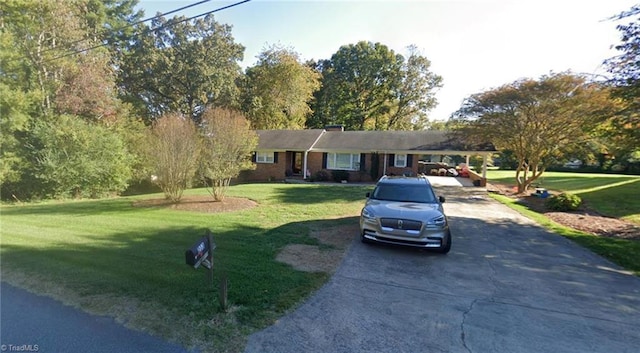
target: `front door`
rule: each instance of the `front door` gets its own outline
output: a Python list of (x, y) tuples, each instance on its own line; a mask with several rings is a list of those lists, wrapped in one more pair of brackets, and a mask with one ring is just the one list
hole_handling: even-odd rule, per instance
[(292, 170), (294, 174), (298, 175), (302, 173), (302, 166), (303, 160), (302, 162), (303, 157), (302, 152), (293, 152), (292, 165)]

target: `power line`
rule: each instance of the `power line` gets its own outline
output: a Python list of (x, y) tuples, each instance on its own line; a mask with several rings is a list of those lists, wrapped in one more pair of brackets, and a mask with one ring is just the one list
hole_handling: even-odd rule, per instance
[[(198, 15), (183, 19), (179, 21), (172, 22), (168, 22), (156, 28), (150, 28), (146, 30), (141, 34), (147, 33), (151, 31), (156, 31), (161, 29), (168, 28), (174, 25), (217, 12), (231, 8), (252, 1), (250, 0), (244, 0), (239, 2), (202, 13)], [(80, 50), (73, 51), (73, 52), (58, 56), (51, 59), (47, 60), (47, 62), (56, 60), (70, 56), (79, 54), (95, 49), (106, 46), (109, 43), (104, 43)], [(211, 0), (204, 0), (199, 3), (190, 5), (189, 7)], [(166, 13), (169, 14), (178, 11), (180, 11), (180, 9)], [(163, 15), (159, 15), (154, 17), (158, 17)]]
[[(203, 0), (196, 3), (192, 4), (173, 10), (150, 17), (118, 28), (110, 30), (113, 32), (121, 31), (127, 28), (135, 26), (139, 24), (147, 22), (161, 17), (175, 13), (192, 7), (200, 5), (204, 3), (212, 1), (213, 0)], [(88, 39), (89, 38), (84, 38), (72, 42), (67, 45), (72, 46)], [(43, 53), (57, 49), (55, 48), (50, 48), (43, 51)], [(108, 30), (103, 30), (101, 34), (105, 34)]]

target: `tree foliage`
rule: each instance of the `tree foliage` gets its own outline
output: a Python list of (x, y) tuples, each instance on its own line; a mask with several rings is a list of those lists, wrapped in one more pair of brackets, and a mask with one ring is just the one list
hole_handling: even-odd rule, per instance
[(309, 104), (313, 97), (313, 93), (320, 87), (319, 75), (316, 71), (300, 62), (298, 53), (277, 46), (273, 46), (264, 50), (259, 56), (258, 64), (247, 69), (245, 79), (243, 83), (243, 108), (249, 118), (254, 129), (300, 129), (305, 128), (307, 117), (311, 112)]
[(470, 143), (492, 142), (498, 149), (511, 151), (517, 160), (516, 178), (520, 192), (526, 190), (530, 184), (542, 175), (546, 168), (563, 156), (566, 152), (583, 144), (588, 140), (591, 132), (614, 112), (614, 106), (610, 99), (608, 90), (600, 84), (587, 82), (584, 78), (570, 73), (561, 73), (541, 77), (539, 80), (523, 79), (492, 90), (472, 95), (465, 100), (462, 106), (453, 116), (459, 124), (459, 133)]
[(435, 95), (436, 90), (442, 86), (442, 77), (435, 74), (430, 71), (431, 64), (429, 60), (420, 54), (415, 46), (409, 46), (409, 54), (402, 66), (401, 71), (401, 84), (395, 92), (394, 103), (392, 107), (387, 125), (389, 129), (402, 130), (421, 129), (429, 125), (427, 113), (437, 105), (437, 101)]
[[(86, 125), (80, 122), (70, 122), (71, 119), (80, 119), (96, 124), (95, 130), (105, 134), (105, 140), (95, 137), (102, 145), (113, 146), (115, 154), (128, 131), (120, 126), (134, 127), (126, 109), (115, 97), (115, 74), (111, 71), (109, 51), (101, 47), (77, 55), (78, 51), (104, 43), (106, 32), (102, 31), (116, 17), (126, 18), (127, 6), (118, 7), (131, 1), (110, 1), (80, 0), (76, 1), (50, 0), (35, 1), (21, 0), (3, 1), (0, 23), (0, 105), (2, 136), (0, 151), (0, 179), (3, 197), (14, 195), (24, 198), (47, 196), (85, 196), (85, 192), (64, 190), (68, 182), (52, 183), (41, 174), (36, 178), (38, 172), (76, 168), (74, 158), (60, 158), (43, 141), (73, 152), (74, 136), (69, 126), (78, 127), (78, 135), (87, 136)], [(111, 172), (118, 176), (129, 173), (107, 160), (103, 171), (89, 168), (81, 170), (84, 179), (99, 183), (94, 188), (81, 183), (89, 195), (101, 194), (100, 190), (119, 191), (124, 184), (114, 182), (106, 188), (100, 173)], [(56, 128), (71, 135), (58, 141), (50, 141), (41, 133)], [(128, 162), (133, 159), (126, 157), (121, 162)], [(63, 145), (66, 138), (70, 145)], [(56, 185), (53, 190), (46, 187)], [(77, 158), (84, 159), (80, 153)], [(97, 173), (90, 176), (87, 172)]]
[(177, 111), (198, 121), (205, 106), (221, 106), (226, 107), (237, 106), (238, 92), (236, 81), (241, 73), (239, 62), (243, 57), (244, 47), (234, 42), (231, 32), (231, 26), (217, 23), (211, 14), (205, 18), (188, 21), (183, 17), (175, 17), (169, 20), (162, 17), (153, 20), (150, 27), (142, 25), (126, 56), (122, 60), (119, 82), (124, 100), (133, 104), (150, 121), (167, 112)]
[(32, 150), (37, 163), (34, 169), (34, 175), (37, 179), (38, 191), (39, 196), (58, 198), (75, 197), (73, 198), (88, 197), (95, 198), (118, 193), (124, 190), (128, 185), (132, 172), (132, 157), (121, 137), (106, 127), (86, 122), (73, 116), (62, 115), (54, 120), (42, 120), (37, 123), (34, 129), (34, 134), (39, 148)]
[(185, 189), (189, 187), (196, 173), (200, 148), (198, 134), (194, 123), (190, 117), (186, 117), (180, 113), (170, 113), (162, 116), (153, 123), (148, 135), (146, 155), (152, 167), (156, 182), (164, 192), (166, 198), (174, 202), (179, 202)]
[(362, 41), (356, 44), (342, 46), (330, 59), (319, 62), (316, 66), (322, 75), (322, 88), (317, 92), (314, 107), (314, 115), (308, 125), (312, 127), (321, 127), (326, 125), (341, 124), (350, 130), (403, 130), (421, 128), (426, 119), (426, 113), (436, 105), (434, 90), (441, 86), (441, 77), (429, 72), (430, 62), (418, 53), (414, 46), (409, 48), (410, 53), (407, 59), (380, 43), (375, 43)]
[(238, 111), (222, 108), (208, 109), (203, 115), (202, 128), (202, 152), (200, 163), (199, 174), (211, 190), (212, 195), (216, 201), (223, 201), (231, 179), (238, 176), (242, 170), (250, 169), (254, 167), (251, 161), (251, 152), (255, 150), (258, 140), (257, 135), (250, 127), (249, 121)]
[[(605, 61), (606, 68), (613, 76), (609, 83), (614, 87), (613, 94), (616, 98), (621, 98), (624, 103), (619, 114), (615, 119), (611, 119), (603, 129), (611, 145), (623, 155), (629, 155), (640, 150), (640, 35), (640, 17), (629, 23), (618, 25), (618, 29), (621, 33), (621, 43), (615, 47), (621, 54)], [(640, 5), (637, 5), (613, 18), (617, 19), (624, 19), (640, 15)]]

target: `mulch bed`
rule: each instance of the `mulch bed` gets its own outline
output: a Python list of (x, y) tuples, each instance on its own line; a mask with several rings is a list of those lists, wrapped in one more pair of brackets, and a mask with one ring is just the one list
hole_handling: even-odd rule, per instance
[(174, 203), (164, 198), (141, 200), (133, 202), (133, 207), (164, 207), (176, 210), (209, 213), (213, 213), (230, 212), (248, 209), (258, 206), (256, 202), (245, 198), (225, 197), (223, 201), (215, 201), (211, 195), (199, 195), (197, 196), (183, 196), (179, 203)]
[(588, 205), (583, 204), (577, 211), (565, 212), (550, 211), (545, 206), (545, 199), (535, 196), (528, 192), (523, 194), (519, 194), (511, 187), (499, 184), (491, 184), (487, 186), (487, 191), (494, 192), (516, 199), (520, 203), (526, 206), (531, 210), (537, 212), (562, 225), (578, 230), (599, 236), (635, 240), (640, 241), (640, 227), (632, 223), (616, 218), (605, 216), (589, 208)]

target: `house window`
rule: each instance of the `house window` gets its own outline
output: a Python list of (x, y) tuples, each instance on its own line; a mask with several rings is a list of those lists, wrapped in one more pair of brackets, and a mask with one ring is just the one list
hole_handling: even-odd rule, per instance
[(400, 167), (402, 168), (407, 167), (407, 155), (405, 154), (397, 154), (395, 155), (394, 166), (396, 167)]
[(274, 163), (274, 152), (256, 152), (256, 163)]
[(327, 153), (327, 169), (334, 170), (360, 170), (360, 154), (338, 153)]

